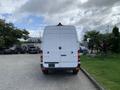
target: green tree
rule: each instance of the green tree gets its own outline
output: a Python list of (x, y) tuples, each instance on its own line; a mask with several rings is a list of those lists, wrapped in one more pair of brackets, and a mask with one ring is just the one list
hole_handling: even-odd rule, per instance
[(97, 31), (94, 30), (92, 31), (85, 32), (87, 33), (84, 35), (84, 40), (87, 40), (89, 38), (88, 46), (90, 50), (91, 48), (91, 53), (93, 53), (93, 49), (96, 49), (98, 52), (100, 40), (100, 33)]
[(84, 35), (84, 40), (87, 40), (89, 38), (88, 46), (90, 50), (91, 48), (91, 52), (92, 54), (92, 49), (93, 49), (97, 50), (97, 54), (98, 52), (102, 53), (100, 52), (106, 53), (111, 50), (111, 45), (112, 41), (111, 43), (112, 39), (111, 41), (112, 34), (110, 33), (106, 33), (102, 34), (97, 31), (94, 30), (92, 31), (85, 32), (87, 33)]
[(116, 26), (115, 26), (112, 31), (112, 51), (116, 53), (120, 52), (120, 39), (119, 28)]
[(19, 39), (24, 38), (22, 39), (27, 39), (29, 36), (28, 37), (29, 33), (28, 31), (24, 29), (24, 30), (19, 29), (15, 27), (14, 26), (12, 23), (6, 23), (5, 20), (0, 19), (0, 48), (7, 47), (9, 47), (20, 42)]

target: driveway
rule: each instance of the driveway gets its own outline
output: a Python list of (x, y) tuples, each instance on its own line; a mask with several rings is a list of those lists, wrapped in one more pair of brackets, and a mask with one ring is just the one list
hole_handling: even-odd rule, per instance
[(73, 75), (69, 73), (65, 73), (61, 72), (48, 75), (43, 75), (41, 71), (40, 64), (40, 55), (33, 54), (35, 55), (0, 55), (0, 90), (97, 90), (94, 86), (84, 74), (81, 71), (77, 74), (79, 75)]

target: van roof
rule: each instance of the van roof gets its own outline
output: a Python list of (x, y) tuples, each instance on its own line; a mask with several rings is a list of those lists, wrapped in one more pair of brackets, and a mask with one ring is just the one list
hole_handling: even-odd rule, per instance
[(75, 29), (75, 26), (71, 25), (64, 25), (62, 26), (55, 25), (51, 26), (46, 26), (45, 29), (54, 30), (52, 29), (63, 28), (67, 30), (70, 29)]
[(76, 30), (74, 26), (70, 25), (65, 25), (63, 26), (46, 26), (44, 30), (44, 33), (57, 33), (55, 34), (59, 33), (57, 34), (62, 33), (73, 33), (71, 34), (76, 33)]

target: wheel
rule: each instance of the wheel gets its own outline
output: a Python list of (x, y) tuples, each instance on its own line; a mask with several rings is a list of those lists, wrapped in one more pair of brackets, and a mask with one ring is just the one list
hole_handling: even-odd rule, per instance
[(47, 75), (48, 74), (48, 70), (42, 70), (43, 74)]
[(78, 74), (79, 70), (75, 69), (73, 70), (73, 74), (76, 74), (74, 75)]

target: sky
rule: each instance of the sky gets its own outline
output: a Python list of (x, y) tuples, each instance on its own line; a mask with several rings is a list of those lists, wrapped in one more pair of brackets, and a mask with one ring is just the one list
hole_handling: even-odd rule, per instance
[(45, 26), (50, 25), (56, 25), (60, 22), (64, 25), (72, 25), (76, 26), (77, 31), (79, 39), (80, 40), (82, 40), (84, 33), (90, 30), (96, 30), (102, 32), (110, 32), (115, 25), (119, 27), (120, 27), (120, 1), (118, 0), (0, 0), (0, 19), (4, 19), (7, 21), (5, 22), (10, 22), (14, 23), (15, 26), (22, 29), (26, 29), (30, 32), (30, 36), (35, 37), (39, 37), (43, 32)]

